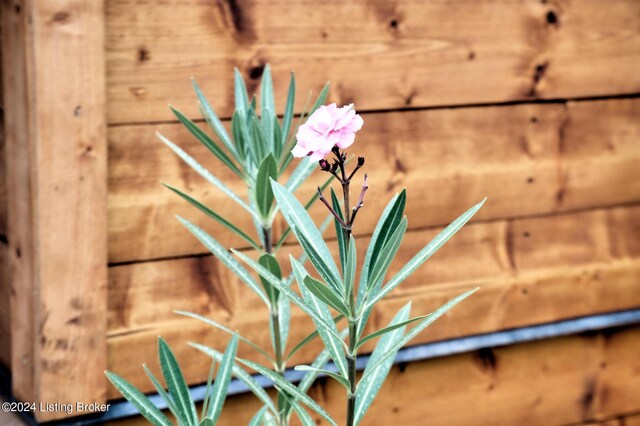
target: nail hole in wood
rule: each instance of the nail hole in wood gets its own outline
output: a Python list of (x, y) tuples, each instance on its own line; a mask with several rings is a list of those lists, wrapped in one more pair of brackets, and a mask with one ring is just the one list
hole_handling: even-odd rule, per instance
[(527, 183), (533, 183), (535, 181), (534, 177), (528, 177), (527, 179)]
[(75, 117), (79, 117), (81, 115), (82, 111), (81, 105), (79, 105), (75, 107), (74, 111), (74, 115)]
[(249, 76), (250, 78), (255, 80), (261, 78), (262, 75), (264, 71), (265, 66), (263, 65), (257, 65), (259, 66), (252, 67), (249, 71)]
[(558, 22), (557, 16), (554, 11), (550, 10), (547, 14), (546, 16), (546, 20), (549, 25), (556, 25)]
[(533, 116), (530, 118), (530, 122), (533, 123), (537, 123), (538, 120), (537, 117)]
[(527, 231), (526, 230), (523, 234), (523, 237), (528, 238), (530, 237), (530, 233)]

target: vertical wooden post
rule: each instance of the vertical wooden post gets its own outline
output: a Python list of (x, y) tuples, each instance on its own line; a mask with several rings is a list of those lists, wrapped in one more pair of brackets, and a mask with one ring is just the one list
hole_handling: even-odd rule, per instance
[[(23, 401), (65, 404), (100, 402), (106, 399), (106, 384), (103, 373), (106, 366), (106, 276), (107, 270), (106, 239), (106, 141), (104, 35), (104, 2), (79, 0), (1, 0), (4, 98), (6, 130), (6, 162), (8, 209), (8, 237), (11, 289), (11, 363), (14, 395)], [(69, 416), (62, 410), (35, 412), (40, 421)]]

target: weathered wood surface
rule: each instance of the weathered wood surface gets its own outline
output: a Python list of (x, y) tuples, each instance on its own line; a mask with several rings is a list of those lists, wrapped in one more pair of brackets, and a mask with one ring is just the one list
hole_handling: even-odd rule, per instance
[(304, 102), (306, 90), (319, 88), (327, 79), (336, 83), (330, 99), (341, 103), (355, 102), (360, 109), (393, 109), (422, 106), (483, 103), (544, 98), (567, 98), (639, 92), (640, 88), (640, 5), (636, 0), (584, 1), (495, 0), (480, 2), (460, 0), (401, 1), (357, 0), (345, 5), (338, 0), (320, 2), (273, 0), (233, 1), (160, 1), (112, 0), (107, 3), (107, 78), (109, 90), (108, 122), (123, 123), (173, 120), (165, 105), (169, 102), (185, 110), (191, 117), (199, 116), (188, 78), (194, 76), (214, 101), (221, 115), (230, 116), (233, 100), (232, 69), (237, 66), (250, 81), (250, 91), (255, 89), (265, 63), (270, 62), (277, 78), (276, 91), (284, 100), (289, 71), (295, 69), (301, 92), (299, 106)]
[[(106, 381), (102, 372), (106, 366), (106, 136), (104, 44), (104, 6), (99, 2), (17, 0), (2, 3), (2, 33), (4, 105), (12, 105), (5, 112), (6, 133), (8, 225), (9, 257), (11, 268), (11, 360), (14, 395), (23, 401), (68, 403), (104, 401), (106, 394)], [(38, 412), (37, 420), (48, 420), (67, 415), (63, 412)]]
[[(628, 328), (602, 333), (591, 333), (492, 349), (487, 349), (465, 354), (417, 362), (393, 367), (375, 402), (363, 420), (362, 425), (497, 425), (536, 425), (597, 424), (609, 426), (636, 425), (639, 418), (630, 414), (637, 411), (637, 396), (640, 392), (640, 328)], [(245, 425), (260, 405), (250, 394), (229, 397), (222, 412), (221, 425)], [(312, 387), (311, 395), (327, 408), (341, 425), (344, 421), (344, 390), (337, 384), (324, 380)], [(131, 426), (143, 424), (140, 417), (110, 424), (114, 426)], [(626, 421), (609, 420), (618, 416)]]
[[(412, 299), (414, 314), (426, 313), (463, 291), (479, 285), (480, 291), (414, 341), (418, 343), (636, 307), (640, 304), (640, 246), (638, 242), (640, 206), (597, 210), (538, 218), (492, 221), (473, 224), (465, 228), (409, 280), (380, 305), (370, 324), (378, 327), (386, 323), (402, 305)], [(110, 267), (109, 300), (109, 367), (145, 389), (151, 389), (139, 365), (153, 360), (157, 335), (162, 335), (170, 342), (185, 366), (185, 373), (190, 383), (200, 382), (208, 367), (207, 359), (185, 345), (189, 341), (203, 342), (223, 348), (228, 336), (196, 321), (177, 316), (172, 310), (186, 310), (210, 317), (234, 329), (266, 348), (271, 346), (263, 327), (267, 312), (258, 299), (221, 265), (208, 256), (171, 260)], [(395, 271), (435, 235), (436, 229), (409, 232), (391, 272)], [(297, 342), (310, 331), (310, 322), (304, 314), (294, 310), (289, 342)], [(313, 358), (319, 346), (313, 345), (302, 351), (296, 361), (305, 362)], [(240, 346), (240, 356), (258, 359), (250, 348)], [(361, 237), (359, 253), (363, 253), (368, 240)]]
[[(519, 217), (640, 201), (640, 151), (637, 144), (640, 139), (640, 99), (619, 100), (572, 102), (565, 104), (527, 105), (364, 114), (365, 126), (359, 134), (355, 152), (366, 155), (370, 182), (365, 208), (359, 216), (355, 232), (360, 235), (372, 232), (379, 213), (392, 195), (403, 187), (408, 189), (407, 215), (411, 229), (444, 224), (486, 196), (490, 199), (476, 219)], [(109, 132), (109, 261), (119, 262), (204, 253), (204, 248), (174, 218), (175, 213), (185, 217), (208, 230), (227, 246), (244, 244), (160, 184), (165, 181), (187, 191), (246, 229), (253, 229), (250, 218), (164, 146), (155, 135), (156, 130), (178, 143), (238, 192), (243, 193), (241, 182), (177, 124), (112, 127)], [(317, 172), (296, 194), (306, 200), (327, 176)], [(313, 211), (320, 222), (325, 216), (325, 210), (320, 207)], [(283, 229), (282, 221), (275, 228)]]
[[(0, 79), (0, 363), (10, 367), (11, 359), (10, 312), (10, 289), (8, 263), (7, 236), (7, 207), (6, 184), (5, 155), (4, 126), (4, 110), (2, 86), (2, 79)], [(2, 64), (2, 47), (0, 42), (0, 64)], [(2, 31), (0, 23), (0, 40)], [(0, 78), (2, 73), (0, 65)]]

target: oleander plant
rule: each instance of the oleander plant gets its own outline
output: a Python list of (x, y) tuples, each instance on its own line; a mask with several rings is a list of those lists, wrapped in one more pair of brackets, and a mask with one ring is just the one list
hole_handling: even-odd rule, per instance
[[(255, 229), (243, 229), (211, 208), (174, 186), (163, 185), (222, 226), (239, 236), (253, 251), (230, 250), (202, 229), (184, 218), (177, 218), (202, 244), (266, 305), (272, 348), (263, 348), (229, 328), (210, 319), (193, 313), (176, 311), (181, 315), (196, 319), (229, 334), (231, 338), (224, 352), (193, 342), (192, 346), (211, 358), (212, 362), (200, 415), (175, 357), (165, 341), (159, 337), (158, 352), (164, 386), (144, 364), (145, 372), (180, 426), (215, 425), (222, 410), (231, 378), (241, 381), (264, 404), (250, 421), (250, 425), (289, 425), (294, 414), (303, 425), (316, 425), (308, 409), (334, 425), (338, 424), (307, 392), (318, 376), (327, 376), (345, 388), (346, 426), (359, 425), (374, 400), (389, 372), (398, 351), (437, 319), (476, 290), (467, 291), (431, 313), (411, 317), (411, 303), (405, 304), (385, 327), (365, 334), (367, 322), (376, 305), (426, 261), (480, 209), (484, 200), (472, 207), (451, 223), (391, 277), (386, 277), (407, 230), (406, 190), (394, 195), (383, 211), (373, 232), (362, 263), (358, 264), (357, 243), (352, 231), (363, 207), (368, 186), (367, 174), (363, 175), (356, 197), (351, 197), (352, 183), (366, 164), (361, 155), (352, 163), (347, 154), (364, 123), (351, 104), (345, 106), (325, 105), (329, 86), (325, 86), (309, 109), (296, 117), (294, 111), (296, 88), (292, 73), (283, 118), (277, 117), (270, 69), (267, 65), (262, 76), (259, 107), (255, 96), (250, 99), (241, 75), (235, 71), (235, 106), (229, 134), (196, 83), (194, 87), (202, 113), (212, 131), (213, 137), (176, 109), (172, 110), (180, 122), (225, 166), (246, 184), (248, 197), (244, 199), (182, 149), (162, 135), (157, 135), (169, 148), (214, 187), (240, 206), (252, 219)], [(164, 426), (174, 424), (147, 397), (124, 379), (112, 372), (106, 372), (108, 378), (151, 424)], [(318, 337), (325, 347), (311, 364), (293, 366), (304, 374), (298, 383), (289, 382), (285, 374), (292, 358), (298, 351)], [(292, 304), (313, 320), (315, 330), (299, 342), (288, 343)], [(292, 271), (288, 276), (276, 255), (292, 233), (304, 252), (300, 258), (287, 257)], [(295, 196), (296, 191), (315, 169), (328, 176), (304, 204)], [(359, 379), (356, 375), (356, 360), (364, 344), (378, 340)], [(328, 219), (318, 227), (307, 211), (318, 200), (327, 208)], [(237, 357), (238, 344), (245, 344), (260, 354), (265, 362), (259, 363)], [(322, 233), (332, 221), (336, 232), (337, 255), (335, 260)], [(273, 401), (249, 371), (259, 374), (272, 381), (278, 396)], [(276, 238), (273, 232), (274, 219), (281, 213), (289, 227)], [(336, 182), (338, 194), (329, 186)]]

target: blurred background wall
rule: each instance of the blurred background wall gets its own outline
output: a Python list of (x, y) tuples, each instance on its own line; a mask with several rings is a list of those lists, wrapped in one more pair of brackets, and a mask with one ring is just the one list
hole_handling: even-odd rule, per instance
[[(173, 218), (176, 213), (205, 228), (230, 247), (242, 244), (158, 183), (169, 182), (249, 227), (251, 218), (234, 213), (233, 205), (170, 152), (154, 135), (158, 131), (177, 143), (241, 193), (243, 187), (182, 129), (167, 106), (168, 102), (204, 126), (189, 79), (195, 78), (220, 116), (228, 120), (233, 110), (233, 68), (237, 67), (254, 93), (267, 63), (271, 66), (279, 109), (282, 113), (290, 71), (295, 71), (299, 112), (310, 89), (314, 93), (331, 80), (329, 102), (353, 103), (366, 122), (350, 152), (365, 156), (371, 185), (355, 233), (363, 248), (388, 198), (406, 186), (409, 231), (394, 270), (422, 247), (443, 226), (486, 195), (488, 202), (469, 225), (385, 302), (372, 321), (383, 325), (410, 298), (415, 313), (427, 313), (461, 291), (477, 285), (482, 289), (413, 342), (418, 344), (640, 307), (640, 3), (636, 0), (485, 0), (384, 0), (320, 1), (292, 0), (108, 0), (99, 12), (105, 26), (104, 49), (94, 61), (104, 61), (106, 145), (106, 172), (97, 177), (106, 183), (104, 266), (107, 277), (102, 336), (105, 365), (146, 391), (153, 390), (140, 366), (145, 361), (155, 368), (157, 335), (170, 341), (192, 385), (205, 381), (210, 361), (185, 344), (191, 340), (223, 348), (228, 337), (210, 328), (171, 313), (178, 308), (208, 316), (268, 347), (267, 313), (260, 303)], [(456, 424), (634, 424), (633, 413), (640, 412), (640, 328), (630, 326), (397, 365), (363, 424)], [(3, 283), (0, 301), (0, 360), (15, 372), (11, 349), (20, 335), (9, 333), (18, 315), (10, 309), (11, 280), (7, 264), (20, 264), (7, 229), (6, 210), (21, 197), (15, 190), (12, 200), (0, 189), (0, 223)], [(51, 26), (65, 35), (76, 28), (74, 2), (66, 2), (68, 17), (48, 8), (34, 9), (36, 31)], [(251, 397), (233, 396), (224, 411), (227, 424), (244, 424), (258, 407)], [(322, 380), (311, 393), (341, 419), (341, 390)], [(294, 313), (291, 342), (306, 335), (311, 324), (301, 312)], [(82, 358), (74, 349), (43, 345), (56, 360)], [(317, 172), (297, 194), (306, 200), (324, 178)], [(119, 398), (117, 391), (102, 381), (86, 392), (101, 392), (100, 398)], [(301, 352), (297, 362), (310, 361), (319, 348), (316, 344)], [(3, 24), (16, 13), (17, 2), (3, 8)], [(3, 34), (4, 72), (15, 65), (6, 56), (7, 36)], [(239, 356), (251, 359), (256, 355), (241, 345)], [(59, 60), (77, 55), (61, 50)], [(319, 221), (325, 214), (319, 207), (313, 213)], [(49, 327), (64, 329), (63, 321)]]

